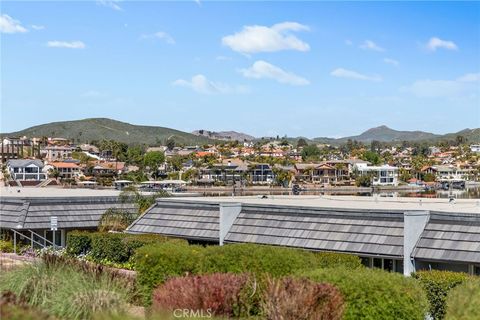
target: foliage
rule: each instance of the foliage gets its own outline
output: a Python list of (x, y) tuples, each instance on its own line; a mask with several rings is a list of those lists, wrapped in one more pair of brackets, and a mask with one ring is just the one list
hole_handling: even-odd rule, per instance
[(0, 241), (0, 252), (10, 253), (14, 251), (13, 243), (11, 241), (1, 240)]
[(391, 273), (380, 270), (361, 268), (354, 271), (348, 268), (327, 268), (301, 273), (313, 281), (331, 283), (340, 289), (346, 302), (346, 306), (344, 319), (416, 319), (423, 320), (428, 304), (422, 289), (414, 279), (404, 277), (403, 275)]
[(225, 316), (229, 317), (242, 314), (245, 315), (245, 311), (250, 309), (242, 299), (245, 295), (241, 294), (250, 278), (245, 274), (216, 273), (208, 275), (179, 277), (170, 279), (153, 291), (153, 308), (156, 310), (166, 310), (173, 311), (176, 309), (186, 309), (198, 311), (202, 311), (208, 315)]
[(135, 266), (137, 273), (137, 280), (140, 292), (144, 295), (144, 303), (149, 304), (151, 301), (151, 295), (153, 288), (163, 283), (171, 277), (195, 273), (199, 259), (202, 247), (179, 243), (166, 242), (161, 244), (150, 245), (144, 246), (138, 249), (135, 256)]
[(475, 278), (467, 281), (451, 290), (447, 298), (447, 304), (446, 319), (453, 320), (473, 320), (480, 319), (480, 278)]
[(93, 232), (88, 232), (75, 231), (67, 233), (67, 253), (71, 256), (85, 255), (87, 259), (97, 263), (113, 266), (123, 265), (131, 269), (131, 265), (128, 265), (136, 250), (141, 247), (149, 244), (160, 243), (168, 241), (179, 243), (184, 243), (184, 240), (176, 239), (171, 239), (161, 235), (147, 234), (138, 235), (121, 233)]
[(446, 311), (446, 302), (448, 293), (451, 289), (464, 282), (468, 278), (467, 274), (448, 271), (443, 271), (434, 270), (430, 271), (420, 271), (412, 275), (421, 282), (420, 283), (425, 291), (430, 304), (429, 312), (433, 319), (436, 320), (444, 319)]
[(363, 175), (359, 175), (355, 180), (356, 186), (359, 187), (371, 187), (372, 181), (372, 176), (369, 174), (365, 174)]
[(423, 177), (423, 180), (426, 182), (434, 182), (436, 180), (436, 176), (434, 174), (430, 173), (426, 173)]
[(200, 271), (205, 273), (224, 272), (231, 272), (235, 273), (248, 272), (255, 274), (267, 273), (273, 276), (282, 276), (292, 274), (298, 270), (302, 270), (321, 267), (345, 265), (353, 268), (361, 266), (360, 261), (357, 257), (338, 253), (316, 253), (304, 250), (282, 247), (278, 247), (254, 244), (233, 244), (220, 247), (215, 245), (204, 248)]
[(242, 273), (247, 272), (253, 275), (261, 277), (267, 274), (276, 277), (292, 274), (298, 271), (326, 267), (344, 266), (350, 268), (360, 268), (361, 264), (358, 257), (335, 253), (317, 253), (296, 249), (250, 244), (235, 244), (223, 246), (211, 246), (205, 247), (167, 242), (160, 244), (145, 246), (137, 250), (135, 257), (135, 266), (140, 287), (148, 304), (151, 290), (171, 277), (185, 274), (224, 273)]
[(32, 306), (38, 307), (49, 314), (66, 319), (90, 319), (96, 313), (106, 309), (112, 312), (121, 312), (125, 309), (130, 298), (128, 294), (130, 290), (127, 283), (106, 273), (98, 273), (86, 272), (69, 263), (46, 262), (42, 261), (6, 272), (0, 276), (0, 290), (13, 292), (18, 298)]
[(380, 155), (376, 152), (372, 151), (366, 151), (362, 154), (361, 159), (369, 162), (374, 165), (378, 165), (381, 164), (382, 160)]
[(121, 203), (134, 203), (137, 207), (140, 214), (144, 212), (151, 206), (154, 204), (157, 198), (166, 197), (171, 196), (165, 191), (161, 190), (156, 192), (149, 195), (145, 195), (140, 192), (135, 186), (128, 186), (123, 189), (119, 196)]
[(158, 167), (164, 163), (165, 161), (165, 156), (163, 152), (157, 151), (150, 151), (152, 152), (147, 152), (144, 156), (144, 165), (145, 167), (149, 167), (151, 172), (154, 177), (158, 177)]
[(316, 145), (312, 144), (313, 145), (308, 145), (303, 148), (301, 154), (303, 160), (316, 159), (320, 156), (321, 152), (319, 148)]
[(99, 222), (98, 228), (100, 232), (113, 231), (123, 231), (137, 218), (137, 214), (132, 213), (125, 210), (118, 209), (114, 208), (110, 208), (103, 214)]
[(342, 319), (344, 308), (344, 303), (343, 298), (339, 290), (335, 287), (329, 284), (323, 283), (316, 283), (310, 280), (302, 278), (297, 279), (289, 277), (281, 279), (269, 279), (264, 301), (265, 314), (268, 319), (303, 320), (318, 320), (323, 319), (334, 320), (338, 320)]
[(307, 146), (308, 144), (304, 138), (300, 138), (299, 140), (298, 138), (297, 144), (297, 148), (299, 148)]
[(1, 293), (0, 300), (0, 319), (21, 320), (45, 320), (54, 319), (54, 318), (46, 314), (37, 308), (31, 307), (24, 301), (18, 298), (12, 291), (6, 291)]
[(73, 256), (87, 253), (91, 250), (91, 246), (92, 232), (82, 231), (72, 231), (67, 233), (67, 253)]

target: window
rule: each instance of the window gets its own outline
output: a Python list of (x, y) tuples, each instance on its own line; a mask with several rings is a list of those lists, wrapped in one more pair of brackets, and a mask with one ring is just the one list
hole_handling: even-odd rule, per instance
[(391, 259), (384, 259), (384, 265), (383, 269), (387, 271), (392, 272), (394, 267), (394, 261)]
[(382, 269), (382, 259), (380, 258), (374, 258), (373, 261), (373, 266), (374, 268), (378, 268)]

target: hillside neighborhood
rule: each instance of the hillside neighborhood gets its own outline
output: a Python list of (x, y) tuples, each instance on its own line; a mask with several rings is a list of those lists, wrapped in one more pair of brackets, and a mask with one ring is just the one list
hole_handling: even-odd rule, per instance
[(86, 187), (117, 187), (132, 183), (145, 183), (159, 181), (175, 181), (192, 186), (214, 187), (229, 186), (245, 187), (257, 185), (274, 186), (290, 188), (294, 185), (317, 188), (328, 187), (398, 187), (404, 186), (428, 188), (463, 188), (466, 183), (479, 183), (480, 157), (480, 144), (467, 142), (461, 135), (452, 141), (442, 141), (436, 144), (413, 142), (390, 143), (373, 140), (369, 144), (350, 140), (340, 145), (309, 143), (301, 138), (294, 142), (285, 138), (260, 139), (252, 141), (219, 141), (209, 144), (191, 146), (179, 144), (172, 138), (156, 146), (136, 144), (130, 145), (112, 140), (102, 140), (79, 144), (62, 137), (4, 137), (0, 147), (4, 182), (11, 186), (31, 186), (42, 187), (56, 185)]

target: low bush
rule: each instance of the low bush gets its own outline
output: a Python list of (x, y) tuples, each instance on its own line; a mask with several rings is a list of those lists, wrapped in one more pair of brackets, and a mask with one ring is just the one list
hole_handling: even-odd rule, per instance
[(464, 273), (445, 271), (431, 270), (433, 271), (420, 271), (414, 274), (413, 277), (419, 280), (419, 281), (426, 293), (430, 305), (429, 312), (433, 319), (436, 320), (444, 319), (446, 310), (446, 302), (447, 296), (450, 290), (463, 282), (467, 279), (468, 275)]
[(316, 282), (325, 283), (329, 283), (339, 288), (345, 300), (346, 304), (344, 319), (423, 319), (428, 308), (428, 304), (424, 292), (415, 279), (407, 278), (400, 274), (391, 273), (380, 270), (361, 268), (353, 271), (347, 268), (326, 268), (302, 273), (300, 274)]
[(222, 272), (231, 272), (235, 273), (244, 272), (248, 272), (256, 274), (266, 273), (273, 276), (282, 276), (291, 274), (299, 270), (315, 269), (321, 267), (327, 267), (344, 266), (352, 268), (361, 267), (361, 263), (358, 257), (344, 254), (332, 253), (318, 253), (297, 249), (254, 244), (233, 244), (224, 246), (212, 246), (205, 248), (201, 265), (201, 273)]
[(67, 250), (68, 254), (75, 256), (77, 255), (84, 254), (88, 253), (91, 249), (91, 241), (93, 232), (81, 231), (72, 231), (67, 233)]
[(186, 309), (209, 316), (213, 315), (218, 316), (225, 316), (229, 317), (241, 314), (243, 309), (247, 308), (242, 300), (242, 291), (250, 278), (245, 274), (239, 274), (218, 273), (208, 275), (180, 277), (170, 279), (153, 291), (153, 303), (152, 305), (154, 310), (164, 310), (173, 311), (179, 309)]
[(269, 279), (267, 289), (265, 293), (264, 313), (268, 319), (301, 320), (338, 320), (342, 319), (344, 307), (344, 303), (342, 295), (338, 289), (330, 284), (318, 283), (302, 278), (299, 279), (287, 277), (282, 279)]
[(40, 308), (48, 314), (67, 319), (90, 319), (95, 313), (104, 311), (113, 312), (124, 312), (132, 298), (128, 293), (132, 291), (128, 283), (119, 277), (115, 277), (113, 273), (105, 273), (98, 269), (90, 271), (61, 258), (52, 256), (47, 260), (15, 269), (0, 275), (0, 291), (12, 291), (18, 298), (32, 306)]
[(14, 251), (14, 247), (12, 241), (0, 240), (0, 252), (10, 253)]
[(450, 291), (447, 298), (447, 304), (446, 319), (453, 320), (476, 320), (480, 319), (480, 278), (466, 280), (463, 284), (459, 285)]
[(150, 305), (151, 299), (151, 294), (153, 289), (164, 282), (171, 277), (197, 273), (198, 265), (203, 247), (175, 242), (166, 242), (164, 243), (147, 245), (137, 249), (135, 257), (135, 268), (137, 272), (137, 282), (141, 293), (143, 294), (145, 303)]
[(264, 274), (278, 277), (292, 274), (300, 270), (312, 270), (322, 267), (330, 267), (345, 266), (349, 268), (362, 268), (359, 257), (333, 253), (316, 253), (297, 249), (251, 244), (234, 244), (223, 246), (209, 246), (205, 247), (175, 243), (143, 246), (137, 252), (135, 260), (135, 268), (138, 274), (139, 283), (148, 302), (153, 288), (162, 283), (170, 277), (181, 275), (187, 272), (191, 274), (220, 273), (249, 273), (255, 276), (260, 283)]
[(67, 234), (67, 252), (74, 256), (82, 254), (87, 254), (90, 259), (97, 263), (116, 264), (120, 264), (128, 262), (134, 254), (136, 249), (148, 244), (170, 241), (178, 243), (186, 243), (186, 241), (178, 239), (168, 238), (164, 236), (151, 234), (144, 234), (140, 235), (121, 233), (95, 232), (82, 232), (74, 231)]

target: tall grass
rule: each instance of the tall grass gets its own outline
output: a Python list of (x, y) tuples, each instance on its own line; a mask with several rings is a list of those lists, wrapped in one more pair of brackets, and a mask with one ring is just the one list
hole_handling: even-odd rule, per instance
[(65, 319), (91, 319), (95, 313), (106, 311), (113, 313), (123, 313), (128, 306), (131, 289), (128, 283), (106, 272), (97, 271), (97, 272), (88, 271), (83, 267), (61, 260), (47, 260), (12, 270), (0, 276), (0, 290), (12, 292), (28, 304), (40, 308), (49, 314)]

